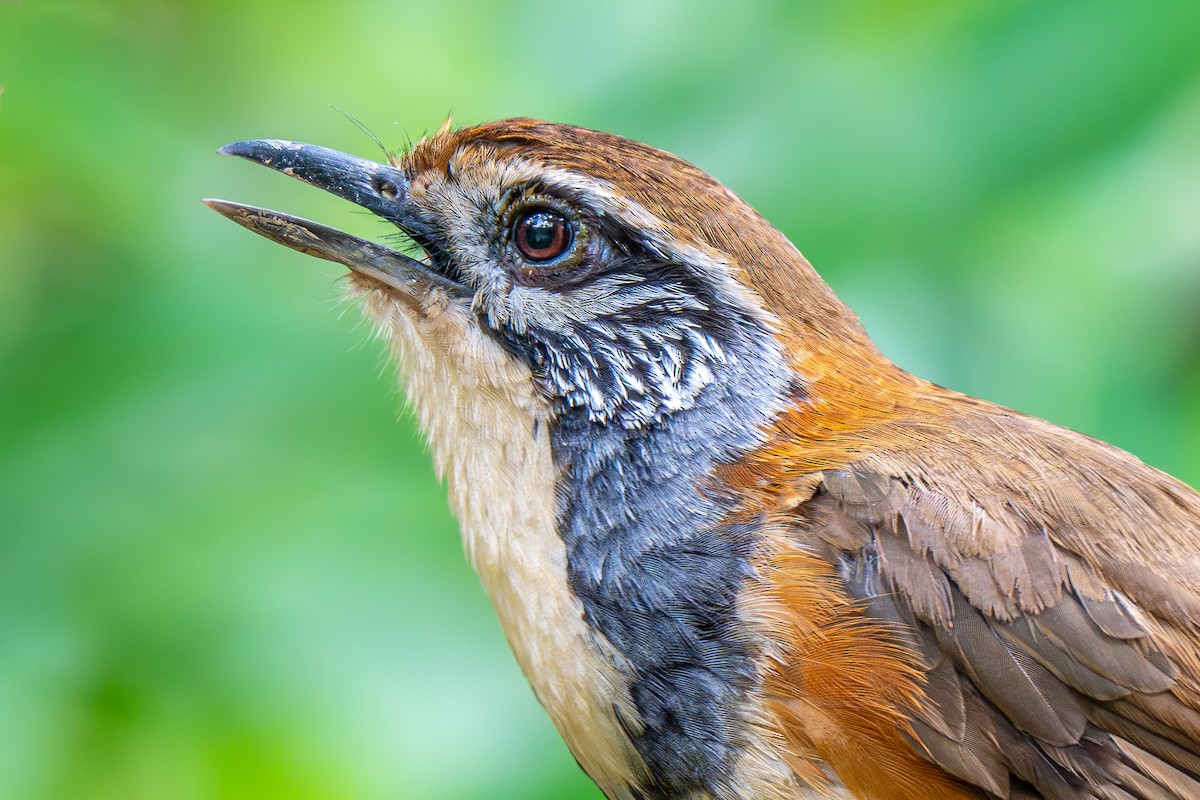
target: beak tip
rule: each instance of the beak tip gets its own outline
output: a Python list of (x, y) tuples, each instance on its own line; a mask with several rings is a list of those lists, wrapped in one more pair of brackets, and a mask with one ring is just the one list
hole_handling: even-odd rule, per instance
[(264, 150), (269, 149), (264, 147), (266, 142), (259, 140), (247, 140), (229, 143), (217, 149), (217, 153), (223, 155), (240, 157), (255, 160), (261, 160)]
[(204, 198), (200, 201), (209, 208), (226, 218), (236, 221), (238, 221), (239, 216), (244, 216), (244, 212), (247, 207), (241, 204), (231, 202), (214, 198)]
[(286, 158), (297, 154), (306, 147), (294, 142), (272, 139), (258, 139), (233, 142), (218, 148), (216, 152), (222, 155), (239, 157), (266, 165), (271, 167), (279, 158)]

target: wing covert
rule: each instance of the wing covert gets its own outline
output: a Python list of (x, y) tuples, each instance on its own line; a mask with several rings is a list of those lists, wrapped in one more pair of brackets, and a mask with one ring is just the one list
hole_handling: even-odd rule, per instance
[(1157, 617), (1119, 589), (1088, 560), (1064, 546), (1052, 520), (1039, 520), (1013, 506), (1009, 515), (986, 511), (963, 497), (948, 497), (905, 477), (857, 466), (824, 473), (815, 493), (799, 509), (805, 542), (834, 563), (848, 595), (861, 602), (868, 617), (890, 621), (907, 646), (919, 655), (925, 700), (911, 716), (913, 747), (955, 777), (982, 790), (982, 797), (1117, 798), (1124, 800), (1200, 797), (1200, 712), (1187, 686), (1198, 678), (1170, 654), (1186, 651), (1189, 643), (1178, 639), (1178, 619), (1161, 619), (1163, 602), (1153, 603)]

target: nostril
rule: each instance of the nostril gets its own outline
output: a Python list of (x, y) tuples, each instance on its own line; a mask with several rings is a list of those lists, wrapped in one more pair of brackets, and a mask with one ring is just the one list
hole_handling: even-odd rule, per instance
[(375, 182), (375, 188), (379, 195), (388, 200), (395, 200), (400, 194), (398, 187), (394, 183), (380, 179)]

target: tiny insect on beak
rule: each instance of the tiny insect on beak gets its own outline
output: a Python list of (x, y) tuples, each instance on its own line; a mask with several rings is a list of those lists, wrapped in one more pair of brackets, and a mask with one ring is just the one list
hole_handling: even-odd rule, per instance
[[(252, 140), (229, 144), (217, 150), (220, 154), (237, 156), (259, 163), (351, 201), (394, 224), (407, 233), (420, 233), (421, 226), (413, 214), (407, 195), (408, 182), (403, 170), (319, 146), (280, 140)], [(428, 265), (381, 245), (312, 221), (253, 206), (216, 199), (205, 199), (206, 205), (242, 226), (289, 248), (341, 264), (407, 294), (436, 286), (455, 296), (469, 296), (471, 292), (466, 286), (434, 270)]]

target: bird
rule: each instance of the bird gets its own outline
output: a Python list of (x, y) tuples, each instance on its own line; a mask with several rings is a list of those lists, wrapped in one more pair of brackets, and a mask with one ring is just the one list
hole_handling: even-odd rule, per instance
[(1200, 797), (1200, 494), (1105, 442), (917, 378), (891, 362), (788, 238), (724, 185), (674, 154), (612, 134), (525, 117), (443, 129), (378, 162), (313, 145), (273, 139), (245, 140), (219, 148), (340, 196), (385, 220), (412, 243), (407, 252), (277, 211), (225, 200), (205, 200), (214, 210), (275, 242), (349, 267), (348, 287), (390, 348), (457, 518), (465, 546), (524, 674), (580, 766), (609, 800), (777, 800), (811, 798), (878, 800), (1158, 800)]

